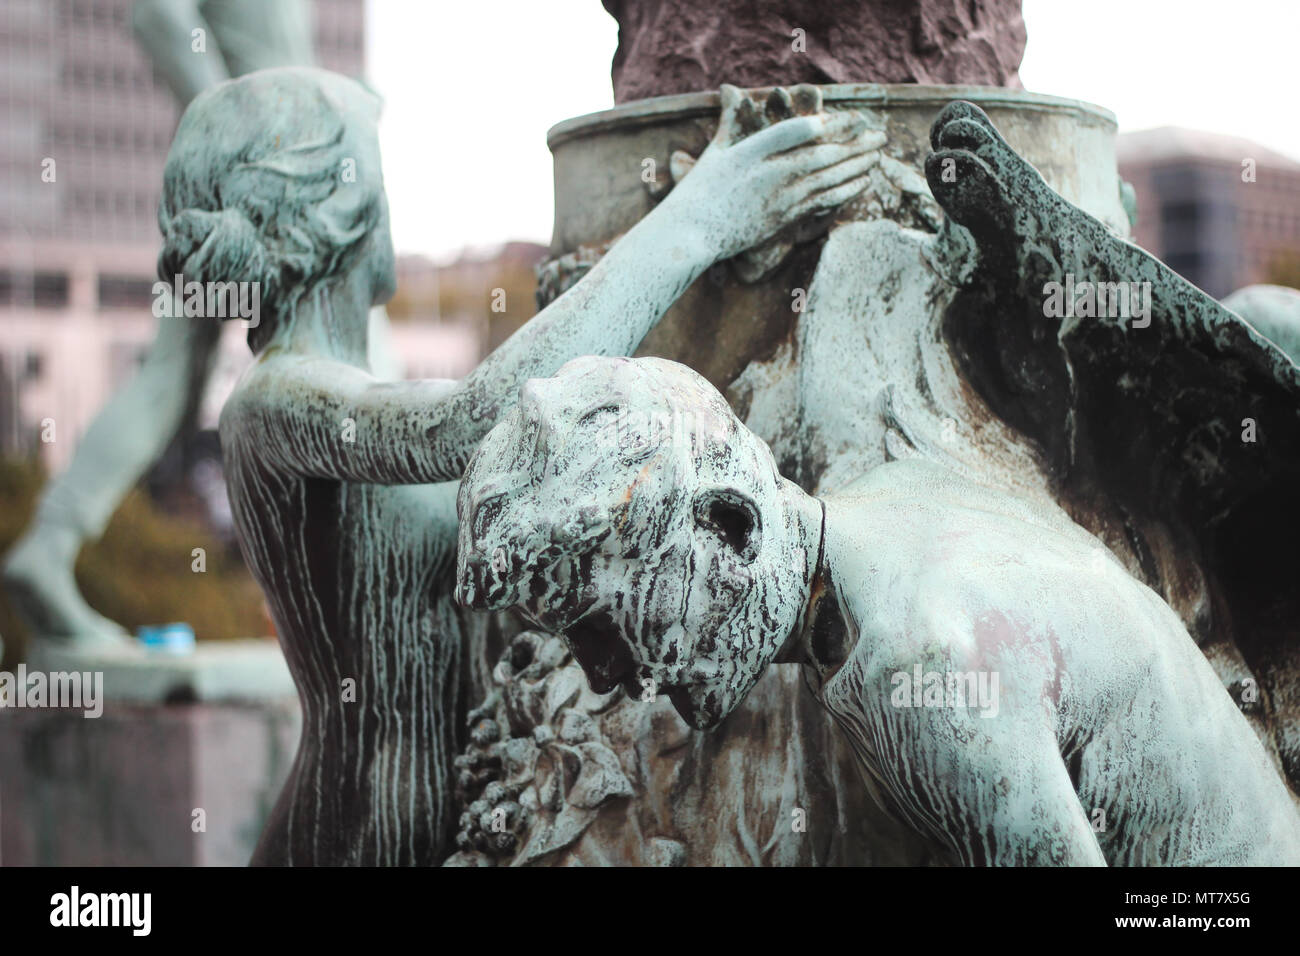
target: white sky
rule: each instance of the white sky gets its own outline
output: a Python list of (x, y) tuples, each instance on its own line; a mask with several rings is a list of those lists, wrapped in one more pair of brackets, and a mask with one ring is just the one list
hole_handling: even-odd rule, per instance
[[(549, 241), (553, 208), (550, 154), (545, 145), (545, 132), (559, 120), (613, 106), (609, 67), (616, 46), (617, 26), (597, 0), (369, 0), (368, 63), (370, 81), (386, 97), (381, 139), (396, 248), (446, 258), (465, 246), (489, 247), (510, 239)], [(1300, 159), (1299, 0), (1023, 0), (1029, 40), (1020, 75), (1027, 89), (1095, 102), (1117, 113), (1122, 130), (1175, 124), (1241, 136)]]

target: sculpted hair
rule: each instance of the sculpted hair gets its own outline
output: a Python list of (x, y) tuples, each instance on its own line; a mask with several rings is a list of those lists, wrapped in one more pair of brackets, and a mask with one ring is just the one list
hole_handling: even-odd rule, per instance
[(373, 122), (379, 101), (357, 83), (320, 69), (287, 68), (254, 73), (219, 85), (195, 98), (182, 117), (166, 163), (158, 217), (164, 241), (158, 260), (159, 278), (169, 283), (180, 274), (186, 282), (258, 282), (262, 320), (249, 331), (249, 346), (257, 352), (309, 288), (347, 271), (380, 217), (383, 191), (376, 177), (357, 177), (345, 182), (346, 131), (360, 104)]

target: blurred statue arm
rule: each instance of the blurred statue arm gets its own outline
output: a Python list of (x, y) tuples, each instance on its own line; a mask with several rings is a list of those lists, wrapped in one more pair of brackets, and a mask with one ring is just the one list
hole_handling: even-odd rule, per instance
[[(132, 10), (132, 26), (137, 39), (165, 80), (183, 108), (199, 93), (229, 78), (229, 72), (216, 40), (202, 14), (200, 0), (135, 0)], [(203, 49), (195, 50), (195, 30), (203, 30)]]

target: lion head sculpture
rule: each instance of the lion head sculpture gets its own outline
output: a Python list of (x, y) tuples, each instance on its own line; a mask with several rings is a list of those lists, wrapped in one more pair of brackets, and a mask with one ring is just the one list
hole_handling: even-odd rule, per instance
[(597, 693), (622, 685), (633, 695), (664, 691), (687, 722), (700, 729), (717, 725), (747, 693), (801, 621), (807, 584), (818, 556), (804, 545), (820, 528), (821, 514), (789, 503), (804, 497), (780, 476), (767, 446), (742, 426), (720, 394), (690, 368), (666, 360), (585, 357), (566, 364), (554, 378), (527, 382), (518, 405), (487, 435), (466, 472), (459, 491), (458, 599), (480, 610), (515, 607), (538, 625), (563, 636)]

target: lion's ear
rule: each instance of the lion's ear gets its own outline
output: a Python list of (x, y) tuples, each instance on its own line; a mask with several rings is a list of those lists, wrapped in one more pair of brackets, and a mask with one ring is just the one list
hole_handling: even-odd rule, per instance
[(760, 514), (757, 504), (749, 495), (732, 488), (714, 488), (701, 491), (696, 497), (694, 507), (695, 521), (698, 527), (715, 536), (723, 546), (732, 552), (744, 563), (752, 562), (758, 556), (762, 531)]

